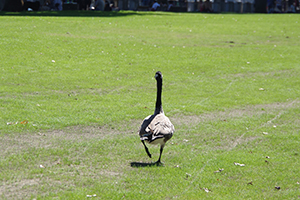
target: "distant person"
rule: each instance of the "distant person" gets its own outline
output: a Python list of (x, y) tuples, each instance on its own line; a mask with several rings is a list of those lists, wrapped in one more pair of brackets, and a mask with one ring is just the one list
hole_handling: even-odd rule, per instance
[(296, 4), (294, 1), (290, 6), (288, 12), (291, 13), (296, 13)]
[(198, 13), (199, 12), (203, 12), (203, 8), (204, 4), (203, 6), (203, 0), (199, 0), (197, 8)]
[(169, 4), (167, 9), (169, 12), (172, 8), (173, 6), (174, 8), (174, 1), (169, 1)]
[(104, 11), (104, 9), (105, 5), (103, 0), (95, 0), (94, 10), (95, 9), (97, 11)]
[(274, 11), (274, 0), (267, 0), (267, 13), (273, 13)]
[(275, 12), (280, 12), (281, 14), (282, 10), (282, 0), (276, 0), (276, 5)]
[(155, 0), (154, 1), (154, 2), (152, 6), (151, 11), (157, 11), (157, 10), (160, 6), (160, 4)]
[(106, 0), (105, 2), (104, 11), (110, 11), (113, 9), (111, 9), (109, 1)]
[(53, 0), (54, 6), (54, 10), (57, 11), (61, 11), (62, 9), (62, 0)]
[(116, 7), (114, 2), (112, 1), (110, 5), (112, 11), (118, 11), (121, 10), (117, 7)]
[(42, 11), (49, 11), (50, 9), (51, 4), (51, 0), (46, 0), (42, 6), (42, 8), (41, 6)]
[(203, 12), (207, 12), (211, 13), (212, 11), (212, 2), (211, 4), (210, 0), (206, 0), (203, 5)]

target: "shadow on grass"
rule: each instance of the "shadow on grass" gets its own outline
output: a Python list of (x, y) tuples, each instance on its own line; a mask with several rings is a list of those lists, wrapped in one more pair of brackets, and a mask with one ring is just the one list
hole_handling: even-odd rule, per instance
[(137, 167), (135, 168), (144, 167), (155, 167), (153, 166), (157, 167), (160, 167), (165, 166), (161, 163), (158, 163), (154, 162), (156, 163), (151, 163), (137, 162), (132, 162), (130, 163), (131, 167)]
[[(120, 11), (116, 12), (112, 11), (87, 11), (75, 10), (73, 11), (46, 11), (26, 12), (27, 11), (19, 12), (10, 12), (2, 11), (0, 12), (0, 16), (44, 16), (63, 17), (118, 17), (131, 16), (136, 15), (134, 16), (145, 15), (153, 15), (154, 13), (150, 12), (146, 12), (126, 11)], [(156, 15), (161, 13), (155, 13)]]

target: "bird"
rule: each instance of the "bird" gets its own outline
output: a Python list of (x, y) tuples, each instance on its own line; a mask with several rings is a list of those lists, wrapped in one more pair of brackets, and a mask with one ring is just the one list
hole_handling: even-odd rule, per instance
[(147, 116), (143, 121), (140, 128), (139, 133), (140, 139), (143, 145), (148, 156), (151, 158), (151, 155), (148, 148), (145, 143), (145, 142), (151, 144), (160, 144), (160, 154), (158, 160), (154, 163), (158, 165), (162, 164), (161, 162), (161, 158), (164, 147), (167, 141), (171, 139), (175, 131), (174, 125), (171, 122), (167, 116), (165, 116), (162, 106), (161, 96), (162, 92), (162, 85), (163, 77), (161, 72), (157, 71), (155, 74), (155, 78), (157, 83), (157, 93), (154, 114), (152, 115)]

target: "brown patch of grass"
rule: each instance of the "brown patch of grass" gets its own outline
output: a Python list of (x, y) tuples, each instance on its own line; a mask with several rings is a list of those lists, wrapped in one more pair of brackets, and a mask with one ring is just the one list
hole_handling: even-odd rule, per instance
[[(60, 130), (50, 130), (45, 132), (41, 132), (29, 134), (18, 134), (18, 133), (7, 135), (3, 135), (0, 139), (0, 145), (1, 147), (0, 156), (4, 156), (9, 154), (12, 152), (18, 152), (23, 151), (30, 147), (41, 147), (45, 148), (52, 147), (54, 142), (58, 140), (83, 141), (94, 140), (100, 140), (110, 135), (122, 134), (125, 131), (131, 130), (131, 134), (137, 132), (140, 126), (141, 120), (132, 120), (124, 126), (120, 129), (121, 130), (106, 126), (102, 127), (95, 126), (73, 126)], [(256, 115), (261, 115), (265, 113), (276, 113), (289, 108), (300, 102), (296, 100), (292, 102), (277, 103), (261, 105), (249, 106), (239, 109), (233, 109), (225, 111), (220, 111), (202, 114), (203, 115), (195, 115), (189, 116), (177, 115), (170, 117), (170, 119), (176, 127), (185, 126), (194, 126), (202, 122), (205, 122), (221, 120), (222, 121), (234, 118), (248, 117), (252, 117)], [(270, 119), (271, 121), (275, 119)]]
[(3, 185), (0, 186), (0, 195), (3, 195), (5, 198), (10, 199), (24, 199), (30, 197), (26, 195), (28, 195), (32, 194), (32, 192), (36, 190), (36, 188), (40, 181), (39, 179), (24, 179), (10, 184), (8, 184), (4, 182)]
[(205, 113), (201, 115), (195, 115), (189, 116), (177, 115), (170, 117), (170, 119), (174, 124), (176, 126), (180, 126), (184, 125), (193, 126), (199, 123), (204, 122), (220, 120), (222, 121), (233, 118), (250, 117), (252, 117), (256, 115), (260, 115), (266, 113), (276, 113), (276, 112), (290, 108), (291, 108), (296, 104), (300, 102), (296, 100), (297, 101), (291, 102), (277, 103), (260, 105), (248, 106), (243, 107), (245, 108), (239, 109), (233, 109), (225, 111), (220, 111), (208, 113)]
[(26, 151), (26, 149), (34, 147), (35, 148), (51, 148), (55, 145), (55, 141), (62, 140), (78, 141), (95, 140), (100, 140), (104, 137), (108, 135), (112, 135), (119, 134), (119, 131), (109, 127), (85, 126), (87, 127), (79, 126), (71, 126), (73, 127), (68, 127), (62, 130), (51, 130), (44, 132), (32, 133), (24, 134), (14, 133), (16, 134), (3, 135), (0, 139), (0, 145), (1, 147), (0, 156), (4, 156), (14, 152)]
[(45, 196), (47, 195), (49, 191), (48, 190), (42, 192), (40, 191), (45, 190), (45, 187), (48, 188), (55, 186), (57, 187), (57, 192), (64, 190), (69, 190), (71, 186), (72, 188), (74, 185), (72, 181), (63, 180), (63, 184), (61, 181), (49, 179), (48, 177), (43, 177), (39, 178), (31, 179), (26, 179), (18, 180), (12, 183), (4, 182), (3, 183), (0, 187), (0, 196), (5, 198), (6, 199), (30, 199), (33, 197), (31, 196), (41, 195)]
[(231, 77), (238, 78), (243, 77), (241, 78), (248, 77), (254, 77), (263, 76), (261, 77), (268, 76), (272, 76), (272, 77), (277, 74), (290, 74), (294, 72), (294, 69), (291, 69), (287, 70), (280, 70), (264, 72), (249, 72), (245, 74), (246, 73), (242, 73), (232, 74), (226, 75), (226, 77), (222, 76), (222, 78), (227, 78)]
[[(32, 147), (40, 148), (41, 147), (45, 148), (52, 147), (57, 140), (83, 141), (94, 140), (100, 140), (110, 135), (120, 134), (131, 129), (131, 133), (136, 133), (140, 127), (141, 120), (132, 120), (124, 126), (120, 129), (121, 130), (106, 126), (102, 127), (95, 126), (73, 126), (60, 130), (50, 130), (45, 132), (41, 132), (29, 134), (18, 134), (18, 133), (7, 135), (3, 135), (0, 139), (0, 156), (4, 156), (14, 152), (24, 151), (29, 148)], [(234, 118), (248, 117), (252, 117), (256, 115), (261, 115), (265, 113), (275, 113), (290, 108), (299, 103), (296, 99), (294, 102), (290, 102), (267, 104), (263, 105), (247, 106), (241, 109), (233, 109), (225, 111), (220, 111), (202, 114), (203, 115), (195, 115), (189, 116), (177, 115), (170, 117), (170, 119), (176, 127), (185, 126), (194, 126), (202, 122), (205, 122), (221, 120), (222, 121)]]

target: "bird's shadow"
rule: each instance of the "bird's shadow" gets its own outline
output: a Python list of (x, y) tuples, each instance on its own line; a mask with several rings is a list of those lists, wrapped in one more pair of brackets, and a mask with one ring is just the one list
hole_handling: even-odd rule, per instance
[(165, 166), (161, 163), (156, 162), (152, 163), (138, 162), (132, 162), (130, 163), (131, 167), (137, 167), (135, 168), (144, 167), (158, 167)]

